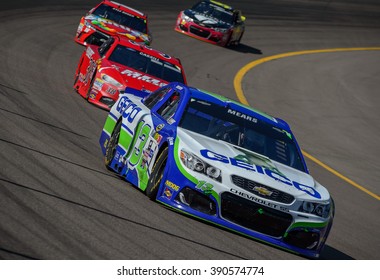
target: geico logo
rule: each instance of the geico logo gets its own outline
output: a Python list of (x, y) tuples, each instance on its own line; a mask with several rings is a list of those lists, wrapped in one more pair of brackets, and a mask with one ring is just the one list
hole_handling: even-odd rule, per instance
[(313, 188), (309, 186), (291, 180), (283, 175), (279, 173), (261, 166), (248, 163), (235, 158), (227, 157), (223, 155), (216, 153), (206, 149), (200, 151), (202, 156), (208, 159), (215, 161), (219, 161), (228, 164), (254, 172), (262, 174), (275, 180), (287, 185), (292, 186), (296, 188), (301, 191), (305, 192), (310, 195), (316, 198), (321, 198), (321, 195)]
[(118, 112), (122, 114), (123, 118), (127, 119), (128, 122), (131, 123), (133, 122), (135, 118), (142, 109), (132, 102), (128, 97), (124, 96), (122, 96), (119, 100), (119, 101), (116, 108)]

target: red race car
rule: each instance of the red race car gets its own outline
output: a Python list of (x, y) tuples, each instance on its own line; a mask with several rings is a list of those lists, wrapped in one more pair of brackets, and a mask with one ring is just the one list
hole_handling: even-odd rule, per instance
[(225, 46), (238, 45), (242, 38), (245, 28), (245, 23), (244, 25), (245, 17), (241, 15), (241, 11), (233, 9), (232, 7), (216, 1), (210, 0), (204, 0), (199, 2), (189, 9), (180, 12), (174, 29), (179, 32), (198, 39), (225, 47)]
[(143, 44), (150, 45), (152, 39), (148, 30), (147, 15), (133, 8), (111, 1), (106, 0), (101, 2), (94, 8), (89, 11), (86, 16), (82, 17), (76, 33), (75, 40), (78, 43), (82, 45), (94, 44), (100, 46), (109, 36), (113, 35), (124, 36), (130, 39)]
[(186, 85), (186, 79), (182, 65), (179, 59), (170, 56), (159, 51), (153, 49), (149, 46), (142, 45), (134, 41), (121, 38), (117, 36), (113, 36), (100, 46), (92, 45), (87, 46), (80, 59), (75, 76), (74, 89), (82, 96), (92, 103), (108, 111), (118, 98), (120, 92), (125, 90), (126, 87), (134, 88), (149, 93), (171, 82), (180, 82)]

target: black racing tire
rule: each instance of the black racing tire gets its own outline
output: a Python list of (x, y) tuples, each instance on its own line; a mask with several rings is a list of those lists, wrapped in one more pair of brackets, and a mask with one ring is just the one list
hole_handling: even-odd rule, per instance
[(160, 154), (153, 167), (151, 175), (149, 179), (147, 187), (145, 191), (146, 195), (152, 200), (156, 200), (157, 195), (159, 187), (162, 181), (166, 165), (168, 154), (168, 147), (165, 147), (161, 153)]
[(244, 31), (243, 31), (240, 36), (239, 38), (236, 42), (236, 46), (238, 46), (241, 42), (241, 40), (244, 34)]
[(80, 70), (81, 66), (83, 62), (83, 58), (82, 58), (79, 64), (78, 64), (76, 72), (74, 78), (74, 82), (73, 86), (75, 87), (79, 78)]
[(226, 44), (225, 43), (224, 47), (228, 48), (232, 45), (231, 44), (232, 33), (231, 33), (228, 38)]
[(73, 86), (75, 87), (77, 83), (79, 77), (79, 73), (76, 73), (75, 75), (74, 82)]
[(114, 130), (113, 130), (112, 134), (108, 143), (105, 151), (104, 162), (107, 168), (110, 169), (110, 166), (109, 166), (113, 159), (115, 155), (117, 145), (118, 145), (120, 134), (122, 123), (121, 119), (116, 125)]

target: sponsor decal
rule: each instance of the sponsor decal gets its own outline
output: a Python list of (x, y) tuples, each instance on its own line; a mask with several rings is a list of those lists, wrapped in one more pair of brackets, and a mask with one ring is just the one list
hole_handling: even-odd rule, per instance
[(94, 51), (90, 48), (88, 47), (86, 50), (86, 56), (90, 59), (94, 53)]
[(135, 16), (125, 11), (119, 10), (121, 9), (114, 8), (112, 9), (118, 12), (123, 13), (125, 15), (132, 17), (133, 17)]
[(147, 75), (145, 75), (141, 73), (127, 69), (121, 72), (121, 74), (123, 74), (129, 77), (135, 78), (136, 79), (141, 80), (148, 83), (161, 87), (167, 85), (167, 83), (161, 81), (155, 78), (153, 78)]
[(150, 150), (152, 146), (153, 141), (150, 141), (146, 148), (145, 149), (151, 130), (151, 125), (143, 120), (140, 129), (138, 133), (138, 136), (135, 137), (135, 141), (133, 150), (129, 160), (130, 165), (132, 166), (136, 166), (140, 161), (144, 161), (144, 156), (146, 162), (142, 164), (144, 165), (149, 164), (150, 160), (149, 161)]
[(117, 93), (117, 90), (113, 88), (110, 87), (105, 91), (111, 95), (113, 95)]
[(139, 54), (148, 58), (155, 61), (159, 61), (159, 59), (151, 55), (147, 54), (143, 52), (140, 52)]
[(149, 159), (150, 152), (149, 151), (149, 150), (144, 150), (143, 152), (141, 164), (141, 168), (145, 168), (145, 166), (146, 166)]
[(93, 85), (93, 89), (100, 90), (101, 90), (102, 87), (104, 83), (100, 78), (97, 78), (94, 83)]
[(237, 117), (242, 118), (248, 121), (250, 121), (254, 123), (257, 123), (257, 119), (251, 116), (240, 112), (235, 110), (229, 109), (228, 109), (227, 113), (233, 115)]
[(117, 149), (114, 157), (114, 159), (117, 161), (121, 161), (118, 159), (122, 159), (120, 157), (120, 153)]
[(199, 181), (197, 185), (196, 184), (196, 189), (198, 189), (203, 192), (203, 193), (207, 195), (211, 194), (213, 189), (213, 185), (204, 181)]
[(109, 139), (106, 139), (103, 145), (104, 148), (106, 148), (108, 144)]
[(255, 195), (246, 193), (242, 191), (237, 190), (231, 187), (230, 192), (241, 197), (259, 204), (262, 205), (269, 207), (273, 209), (279, 210), (285, 212), (289, 212), (289, 209), (286, 207), (279, 205), (276, 204), (257, 197)]
[(170, 146), (174, 145), (174, 137), (168, 137), (167, 139), (169, 143)]
[(171, 59), (171, 56), (168, 55), (163, 53), (160, 53), (161, 56), (167, 59)]
[(162, 138), (162, 136), (160, 134), (156, 133), (155, 133), (153, 137), (157, 143), (158, 144), (161, 142)]
[(309, 186), (291, 180), (284, 175), (280, 174), (274, 170), (271, 170), (259, 165), (253, 164), (248, 163), (235, 158), (231, 158), (211, 151), (206, 149), (200, 151), (201, 155), (209, 160), (218, 161), (228, 164), (254, 172), (262, 174), (286, 185), (295, 187), (299, 190), (304, 192), (316, 198), (320, 199), (321, 195), (313, 188)]
[(85, 25), (81, 22), (78, 27), (77, 29), (76, 36), (78, 36), (82, 30), (84, 26)]
[(165, 185), (169, 187), (171, 189), (175, 191), (178, 191), (180, 187), (172, 182), (168, 180), (166, 180)]
[(167, 198), (170, 199), (172, 198), (172, 192), (169, 188), (165, 188), (164, 193)]
[(79, 77), (80, 80), (85, 84), (87, 84), (92, 77), (97, 67), (97, 65), (95, 61), (94, 60), (90, 60), (88, 67), (87, 67), (84, 75), (81, 74)]
[(165, 125), (163, 124), (159, 124), (156, 128), (156, 132), (158, 132), (162, 130), (162, 129)]

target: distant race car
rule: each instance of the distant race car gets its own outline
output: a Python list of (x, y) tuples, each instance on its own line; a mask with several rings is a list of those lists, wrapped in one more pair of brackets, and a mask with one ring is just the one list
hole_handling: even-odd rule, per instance
[(94, 8), (89, 11), (86, 16), (82, 17), (76, 33), (75, 40), (78, 44), (85, 45), (92, 44), (100, 46), (103, 42), (107, 40), (109, 36), (114, 35), (122, 36), (143, 44), (150, 45), (152, 39), (148, 29), (147, 19), (147, 15), (133, 8), (111, 1), (106, 0), (101, 2)]
[(180, 12), (174, 29), (179, 32), (204, 41), (222, 46), (239, 45), (245, 30), (245, 23), (244, 25), (245, 18), (239, 10), (236, 10), (229, 6), (213, 0), (203, 0), (194, 5), (192, 8)]
[(139, 44), (134, 41), (111, 36), (102, 46), (90, 45), (84, 51), (81, 57), (75, 74), (74, 89), (91, 103), (108, 110), (115, 102), (118, 98), (119, 93), (124, 91), (127, 86), (143, 91), (146, 95), (171, 82), (180, 82), (186, 84), (186, 77), (180, 60), (153, 49), (149, 46), (144, 46)]
[(106, 166), (146, 193), (149, 198), (160, 202), (176, 210), (215, 224), (241, 234), (308, 257), (318, 257), (325, 243), (333, 222), (334, 210), (334, 203), (327, 189), (314, 180), (309, 173), (300, 149), (293, 134), (285, 121), (272, 117), (229, 99), (178, 83), (170, 83), (144, 98), (142, 92), (131, 89), (122, 94), (112, 108), (107, 118), (99, 141), (103, 152)]

